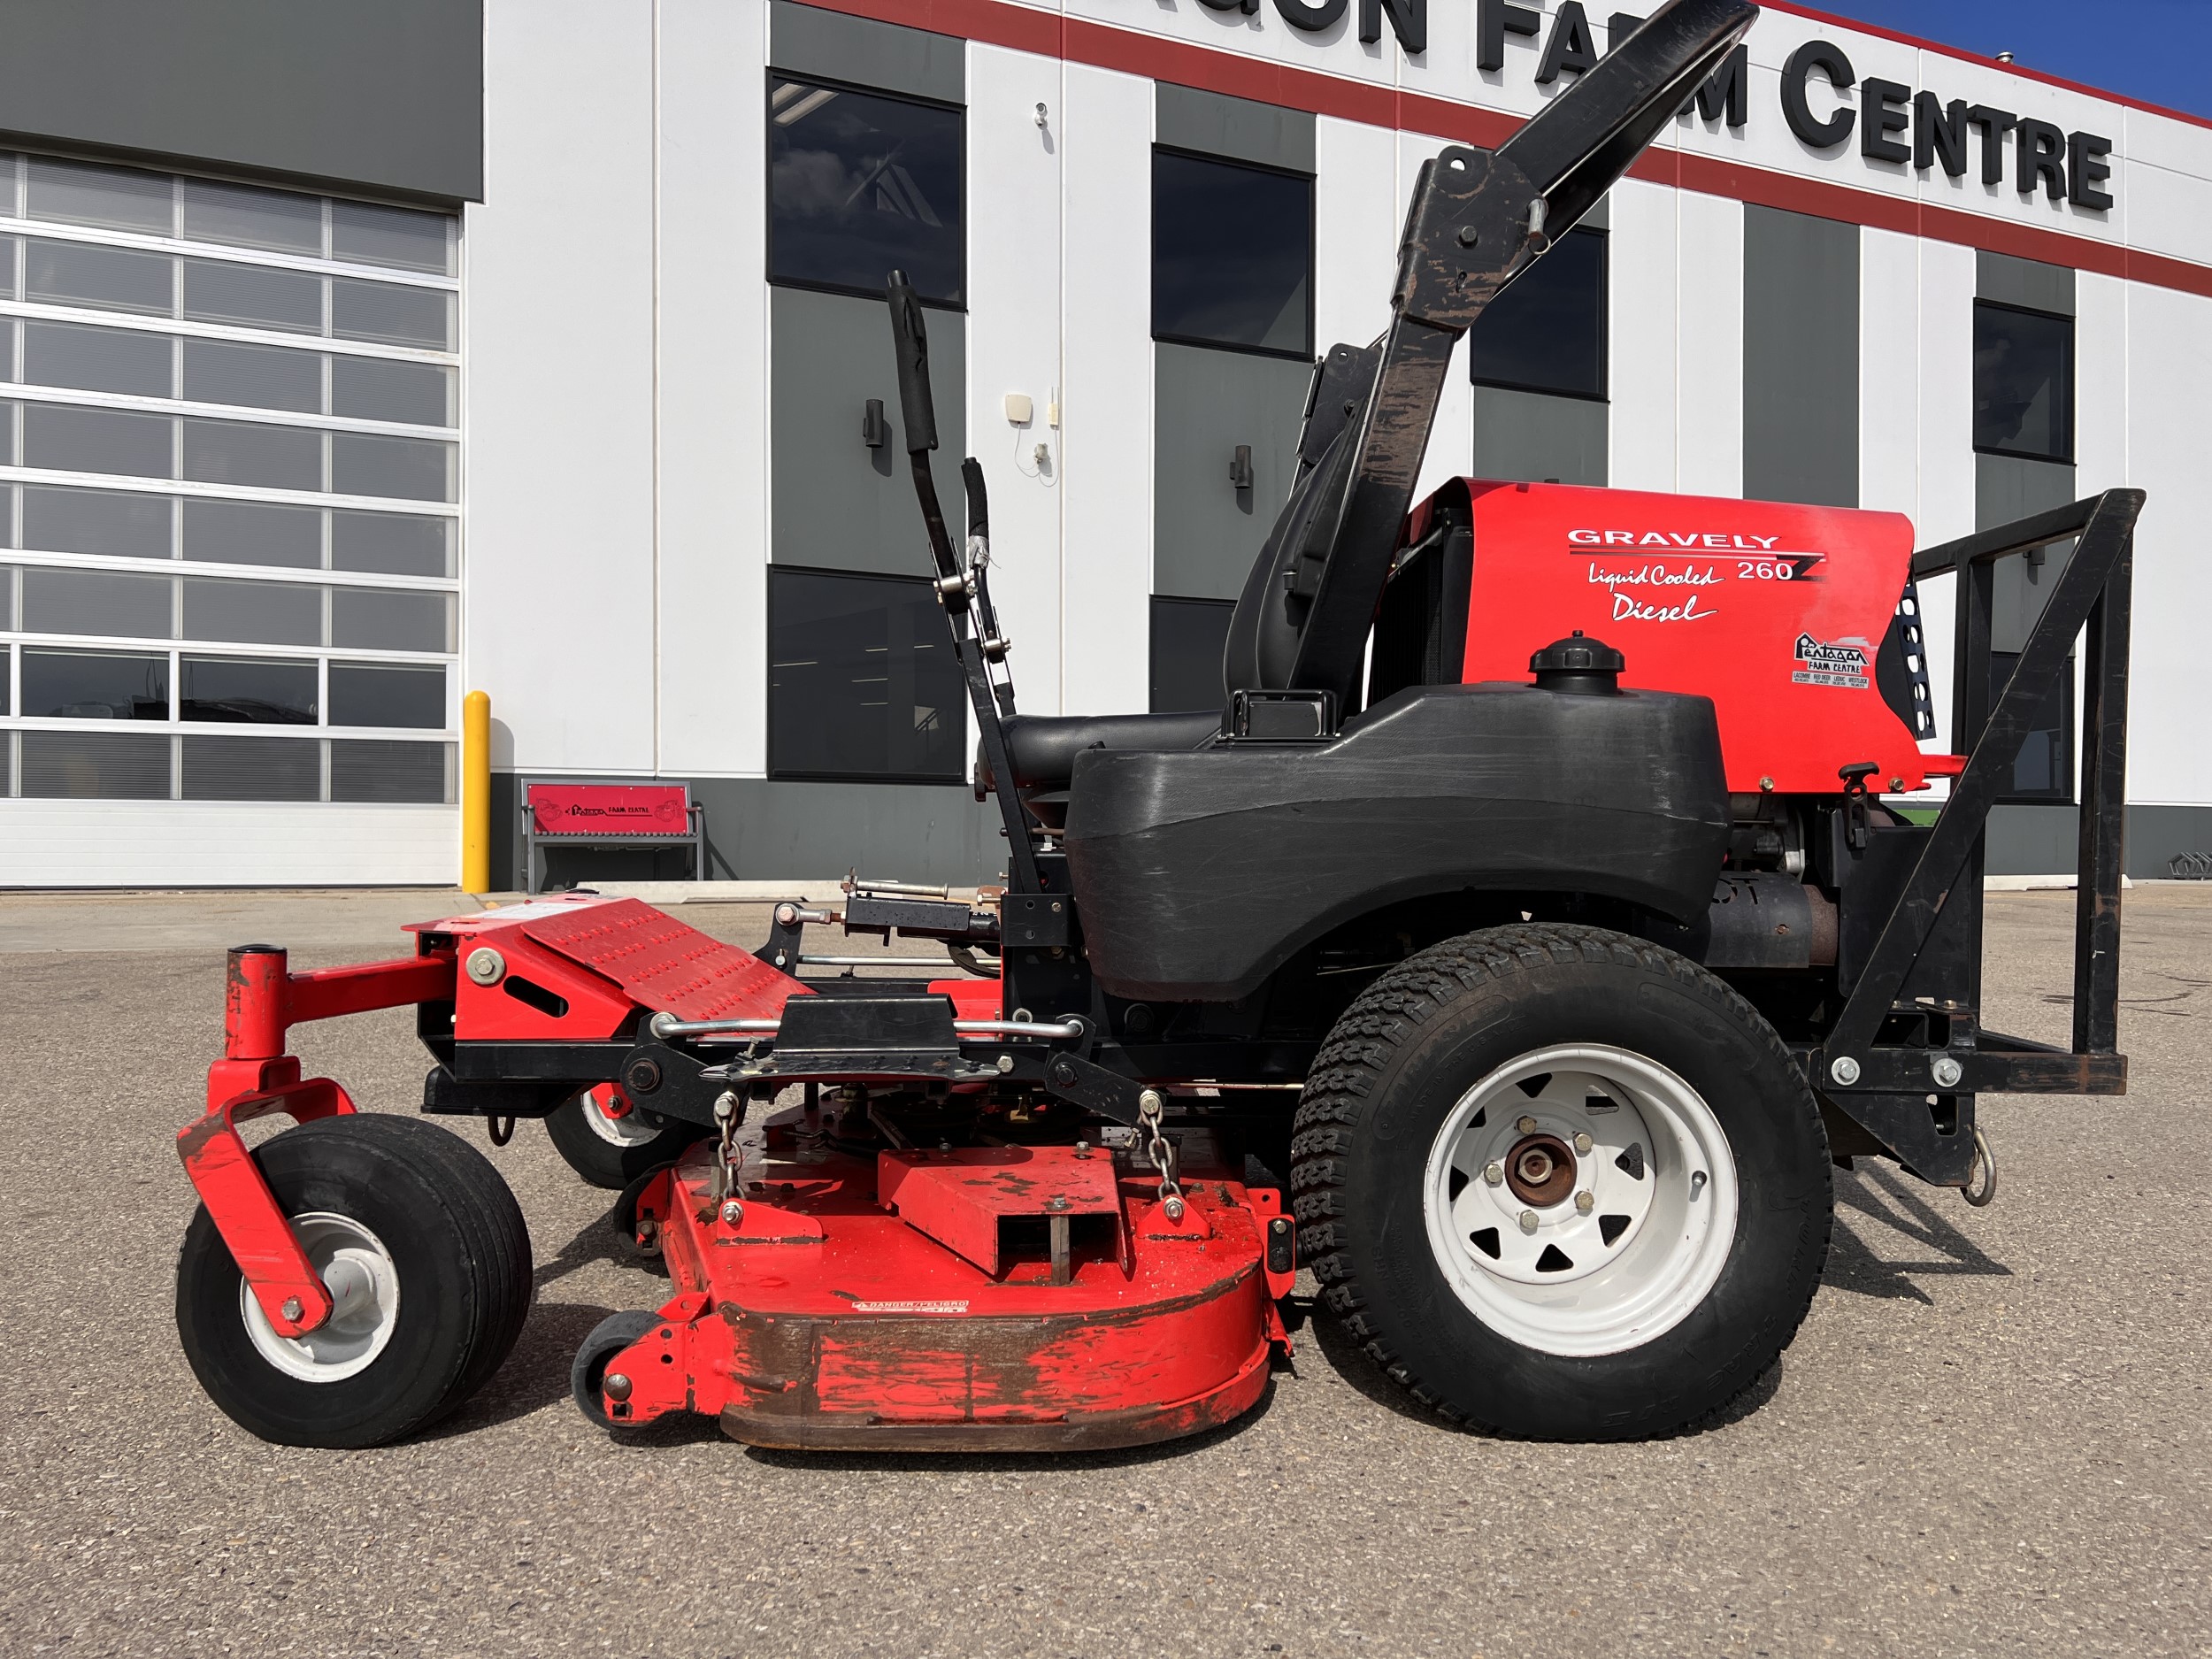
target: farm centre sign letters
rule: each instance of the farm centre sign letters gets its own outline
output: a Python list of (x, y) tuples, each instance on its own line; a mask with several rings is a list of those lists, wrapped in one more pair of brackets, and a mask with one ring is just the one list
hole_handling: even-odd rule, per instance
[[(2101, 212), (2113, 206), (2109, 139), (2086, 131), (2067, 132), (2046, 121), (1871, 76), (1860, 80), (1841, 47), (1816, 38), (1792, 51), (1780, 75), (1781, 114), (1793, 134), (1831, 161), (1847, 155), (1855, 131), (1859, 156), (1924, 173), (1939, 165), (1951, 178), (1962, 178), (1974, 165), (1984, 186), (2001, 185), (2008, 177), (2018, 194)], [(1563, 0), (1548, 21), (1540, 10), (1509, 0), (1476, 0), (1478, 68), (1502, 73), (1510, 58), (1533, 61), (1535, 83), (1545, 86), (1594, 67), (1600, 58), (1594, 27), (1581, 0)], [(1740, 44), (1694, 96), (1694, 106), (1701, 119), (1743, 128), (1750, 116), (1748, 50)], [(1357, 0), (1357, 37), (1363, 43), (1379, 41), (1386, 21), (1402, 50), (1410, 56), (1425, 53), (1428, 0)], [(1271, 0), (1275, 10), (1291, 27), (1310, 34), (1330, 29), (1346, 17), (1354, 0)], [(1605, 24), (1609, 45), (1620, 42), (1643, 20), (1634, 13), (1613, 12)], [(1256, 13), (1262, 0), (1200, 0), (1213, 11)], [(1529, 43), (1510, 51), (1515, 38)]]

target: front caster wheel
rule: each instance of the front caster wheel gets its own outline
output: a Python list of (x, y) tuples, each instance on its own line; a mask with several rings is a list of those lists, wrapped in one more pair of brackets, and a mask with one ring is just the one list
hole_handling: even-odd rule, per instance
[(593, 1186), (619, 1192), (645, 1172), (675, 1161), (687, 1146), (710, 1131), (632, 1105), (613, 1085), (602, 1084), (579, 1093), (547, 1117), (545, 1125), (557, 1149), (574, 1171)]
[(1781, 1040), (1749, 1004), (1706, 971), (1650, 943), (1588, 927), (1531, 925), (1479, 933), (1432, 948), (1386, 974), (1352, 1005), (1317, 1057), (1298, 1115), (1293, 1182), (1302, 1247), (1334, 1310), (1389, 1374), (1423, 1400), (1470, 1424), (1528, 1438), (1624, 1439), (1666, 1433), (1711, 1417), (1758, 1379), (1793, 1336), (1820, 1279), (1831, 1225), (1830, 1163), (1817, 1106)]
[(350, 1114), (306, 1123), (261, 1145), (254, 1157), (334, 1301), (331, 1317), (298, 1339), (281, 1337), (264, 1314), (204, 1206), (188, 1227), (178, 1267), (177, 1323), (185, 1356), (211, 1399), (234, 1420), (264, 1440), (284, 1444), (351, 1449), (385, 1444), (426, 1427), (473, 1395), (513, 1348), (532, 1299), (532, 1257), (526, 1225), (510, 1191), (483, 1156), (446, 1130), (415, 1118)]
[(605, 1384), (608, 1367), (614, 1356), (657, 1327), (662, 1322), (656, 1313), (641, 1310), (624, 1310), (611, 1315), (594, 1327), (580, 1347), (572, 1364), (572, 1394), (580, 1411), (599, 1428), (611, 1430), (625, 1426), (610, 1417), (605, 1404)]

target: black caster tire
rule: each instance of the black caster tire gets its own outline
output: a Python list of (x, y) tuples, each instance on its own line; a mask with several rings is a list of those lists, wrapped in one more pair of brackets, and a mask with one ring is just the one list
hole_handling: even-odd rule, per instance
[(616, 1432), (626, 1426), (610, 1418), (603, 1404), (603, 1386), (609, 1363), (615, 1356), (661, 1325), (658, 1315), (645, 1310), (626, 1310), (612, 1314), (595, 1326), (581, 1345), (572, 1365), (572, 1394), (580, 1411), (599, 1428)]
[(649, 1171), (675, 1161), (688, 1146), (711, 1131), (635, 1107), (624, 1118), (611, 1118), (600, 1110), (589, 1089), (571, 1098), (545, 1118), (548, 1133), (565, 1161), (591, 1186), (618, 1192)]
[(255, 1151), (256, 1163), (340, 1304), (325, 1325), (300, 1339), (280, 1338), (262, 1314), (204, 1205), (195, 1214), (179, 1258), (176, 1318), (186, 1360), (217, 1407), (253, 1434), (277, 1444), (350, 1449), (383, 1445), (417, 1432), (457, 1408), (490, 1379), (518, 1339), (532, 1299), (532, 1253), (525, 1220), (503, 1180), (480, 1152), (448, 1131), (419, 1119), (358, 1113), (319, 1119), (278, 1135)]
[(1592, 927), (1534, 924), (1486, 930), (1428, 949), (1384, 975), (1345, 1013), (1315, 1059), (1297, 1118), (1293, 1186), (1302, 1259), (1314, 1269), (1328, 1308), (1386, 1373), (1424, 1402), (1472, 1427), (1530, 1439), (1627, 1440), (1674, 1432), (1718, 1415), (1765, 1373), (1795, 1334), (1820, 1280), (1832, 1225), (1831, 1165), (1821, 1117), (1802, 1073), (1769, 1023), (1706, 970), (1647, 941)]

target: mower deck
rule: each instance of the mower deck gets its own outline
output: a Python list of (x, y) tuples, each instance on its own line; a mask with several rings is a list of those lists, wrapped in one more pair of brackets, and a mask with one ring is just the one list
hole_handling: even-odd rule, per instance
[(1271, 1190), (1249, 1191), (1210, 1162), (1201, 1137), (1187, 1137), (1181, 1217), (1171, 1220), (1149, 1180), (1104, 1147), (1019, 1146), (853, 1152), (836, 1145), (821, 1116), (795, 1110), (770, 1120), (765, 1157), (744, 1165), (741, 1199), (717, 1196), (713, 1148), (703, 1143), (648, 1186), (636, 1204), (641, 1240), (661, 1248), (679, 1293), (659, 1310), (661, 1322), (606, 1363), (600, 1388), (610, 1423), (634, 1427), (680, 1410), (718, 1416), (726, 1434), (751, 1444), (789, 1448), (1047, 1449), (1118, 1447), (1186, 1436), (1232, 1420), (1259, 1401), (1275, 1347), (1289, 1347), (1274, 1301), (1290, 1288), (1288, 1228)]

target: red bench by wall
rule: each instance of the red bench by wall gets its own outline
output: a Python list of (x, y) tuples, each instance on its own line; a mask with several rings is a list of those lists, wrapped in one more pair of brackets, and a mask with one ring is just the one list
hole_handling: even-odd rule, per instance
[(692, 853), (692, 879), (705, 879), (707, 868), (703, 807), (689, 799), (687, 785), (678, 783), (625, 785), (549, 781), (523, 783), (526, 892), (539, 893), (543, 883), (543, 849), (549, 846), (658, 847), (687, 842)]

